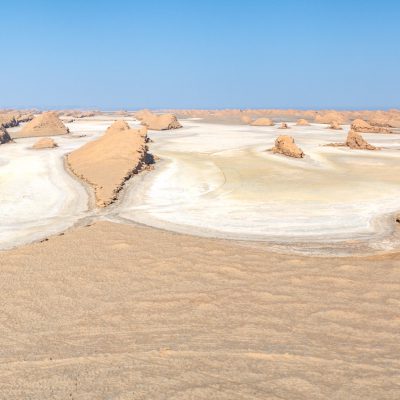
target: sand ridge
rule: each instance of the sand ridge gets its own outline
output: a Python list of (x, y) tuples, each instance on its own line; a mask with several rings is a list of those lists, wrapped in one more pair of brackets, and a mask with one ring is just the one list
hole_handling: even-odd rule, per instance
[(74, 174), (88, 183), (94, 188), (97, 207), (104, 207), (110, 204), (115, 200), (125, 181), (144, 167), (147, 150), (146, 142), (147, 136), (147, 128), (131, 129), (126, 122), (116, 121), (107, 130), (103, 136), (96, 140), (89, 143), (67, 155), (67, 163), (69, 167)]

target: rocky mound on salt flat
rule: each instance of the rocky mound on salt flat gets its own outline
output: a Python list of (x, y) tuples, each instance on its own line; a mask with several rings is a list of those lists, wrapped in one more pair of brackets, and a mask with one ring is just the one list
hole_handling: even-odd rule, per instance
[(295, 143), (293, 137), (285, 135), (282, 135), (277, 138), (275, 142), (275, 146), (272, 148), (272, 152), (282, 154), (286, 156), (297, 158), (302, 158), (304, 157), (304, 153)]
[(338, 122), (339, 121), (333, 120), (335, 121), (332, 121), (328, 127), (328, 129), (338, 130), (342, 130), (342, 128)]
[(148, 110), (143, 110), (136, 113), (136, 118), (140, 121), (142, 125), (146, 126), (149, 130), (166, 130), (177, 129), (182, 128), (182, 126), (177, 119), (175, 115), (170, 113), (164, 114), (155, 114)]
[(290, 129), (290, 128), (287, 123), (282, 122), (278, 129)]
[(68, 134), (69, 130), (63, 123), (55, 112), (46, 112), (39, 115), (34, 118), (23, 127), (19, 133), (19, 137), (24, 137), (51, 136)]
[(347, 139), (345, 145), (353, 149), (371, 150), (375, 150), (378, 148), (374, 146), (369, 144), (360, 134), (352, 130), (350, 130), (348, 134)]
[(51, 138), (41, 138), (43, 139), (39, 139), (32, 147), (32, 149), (45, 149), (58, 147), (58, 144)]
[(1, 126), (0, 127), (0, 144), (4, 144), (8, 142), (11, 142), (12, 140), (10, 136), (7, 132), (5, 128)]
[(296, 125), (301, 126), (308, 126), (310, 125), (308, 121), (305, 119), (298, 119), (296, 123)]
[(104, 207), (112, 203), (117, 197), (126, 180), (143, 169), (145, 165), (147, 150), (146, 142), (147, 134), (147, 128), (143, 127), (138, 129), (130, 129), (128, 124), (124, 125), (121, 121), (116, 121), (107, 130), (103, 136), (96, 140), (88, 143), (82, 147), (74, 151), (67, 156), (67, 161), (70, 168), (74, 174), (91, 185), (95, 190), (96, 203), (98, 207)]
[(356, 131), (354, 132), (373, 133), (391, 133), (391, 130), (387, 128), (379, 126), (373, 126), (371, 125), (367, 122), (361, 119), (357, 119), (352, 122), (351, 126), (351, 130)]
[(259, 118), (250, 123), (253, 126), (274, 126), (274, 122), (271, 119), (267, 118)]

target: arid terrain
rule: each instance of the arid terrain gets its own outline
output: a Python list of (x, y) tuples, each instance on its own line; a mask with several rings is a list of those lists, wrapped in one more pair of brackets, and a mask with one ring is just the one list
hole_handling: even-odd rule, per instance
[[(87, 112), (67, 110), (50, 115), (57, 135), (32, 120), (38, 111), (18, 112), (9, 109), (3, 118), (2, 128), (11, 137), (0, 146), (0, 289), (0, 399), (293, 399), (400, 399), (400, 261), (398, 215), (400, 188), (400, 138), (399, 111), (369, 111), (223, 110), (216, 111), (168, 110), (168, 118), (142, 112), (139, 119), (134, 112)], [(281, 136), (290, 137), (289, 144), (297, 153), (276, 148)], [(116, 120), (126, 120), (122, 130), (106, 130)], [(107, 196), (99, 208), (99, 191), (104, 185)], [(42, 137), (53, 136), (53, 142), (36, 145)], [(35, 126), (32, 137), (24, 124)]]

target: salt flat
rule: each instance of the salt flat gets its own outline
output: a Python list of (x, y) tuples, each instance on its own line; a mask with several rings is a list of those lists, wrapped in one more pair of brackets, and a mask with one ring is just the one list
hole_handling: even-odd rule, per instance
[[(281, 130), (276, 127), (255, 127), (239, 125), (207, 124), (191, 120), (184, 122), (184, 128), (178, 131), (149, 134), (154, 140), (149, 149), (162, 159), (155, 171), (140, 179), (140, 184), (134, 181), (119, 208), (120, 216), (154, 226), (192, 234), (228, 238), (272, 241), (278, 244), (306, 242), (310, 249), (310, 242), (330, 244), (336, 242), (359, 241), (376, 250), (387, 250), (397, 246), (397, 241), (392, 236), (395, 232), (393, 213), (399, 209), (400, 181), (400, 135), (363, 134), (368, 141), (384, 149), (377, 151), (352, 150), (344, 147), (327, 147), (323, 145), (334, 142), (344, 142), (349, 129), (346, 125), (342, 131), (326, 130), (326, 125), (298, 126), (291, 124), (290, 130)], [(290, 134), (307, 155), (304, 159), (293, 159), (265, 151), (272, 147), (275, 139), (280, 134)]]

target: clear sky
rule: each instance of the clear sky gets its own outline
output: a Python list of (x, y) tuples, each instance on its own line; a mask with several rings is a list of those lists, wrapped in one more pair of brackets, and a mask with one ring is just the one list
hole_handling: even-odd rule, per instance
[(400, 0), (270, 0), (197, 0), (147, 0), (139, 1), (109, 0), (0, 1), (1, 19), (0, 107), (38, 107), (49, 108), (78, 107), (111, 109), (120, 108), (272, 108), (400, 108)]

